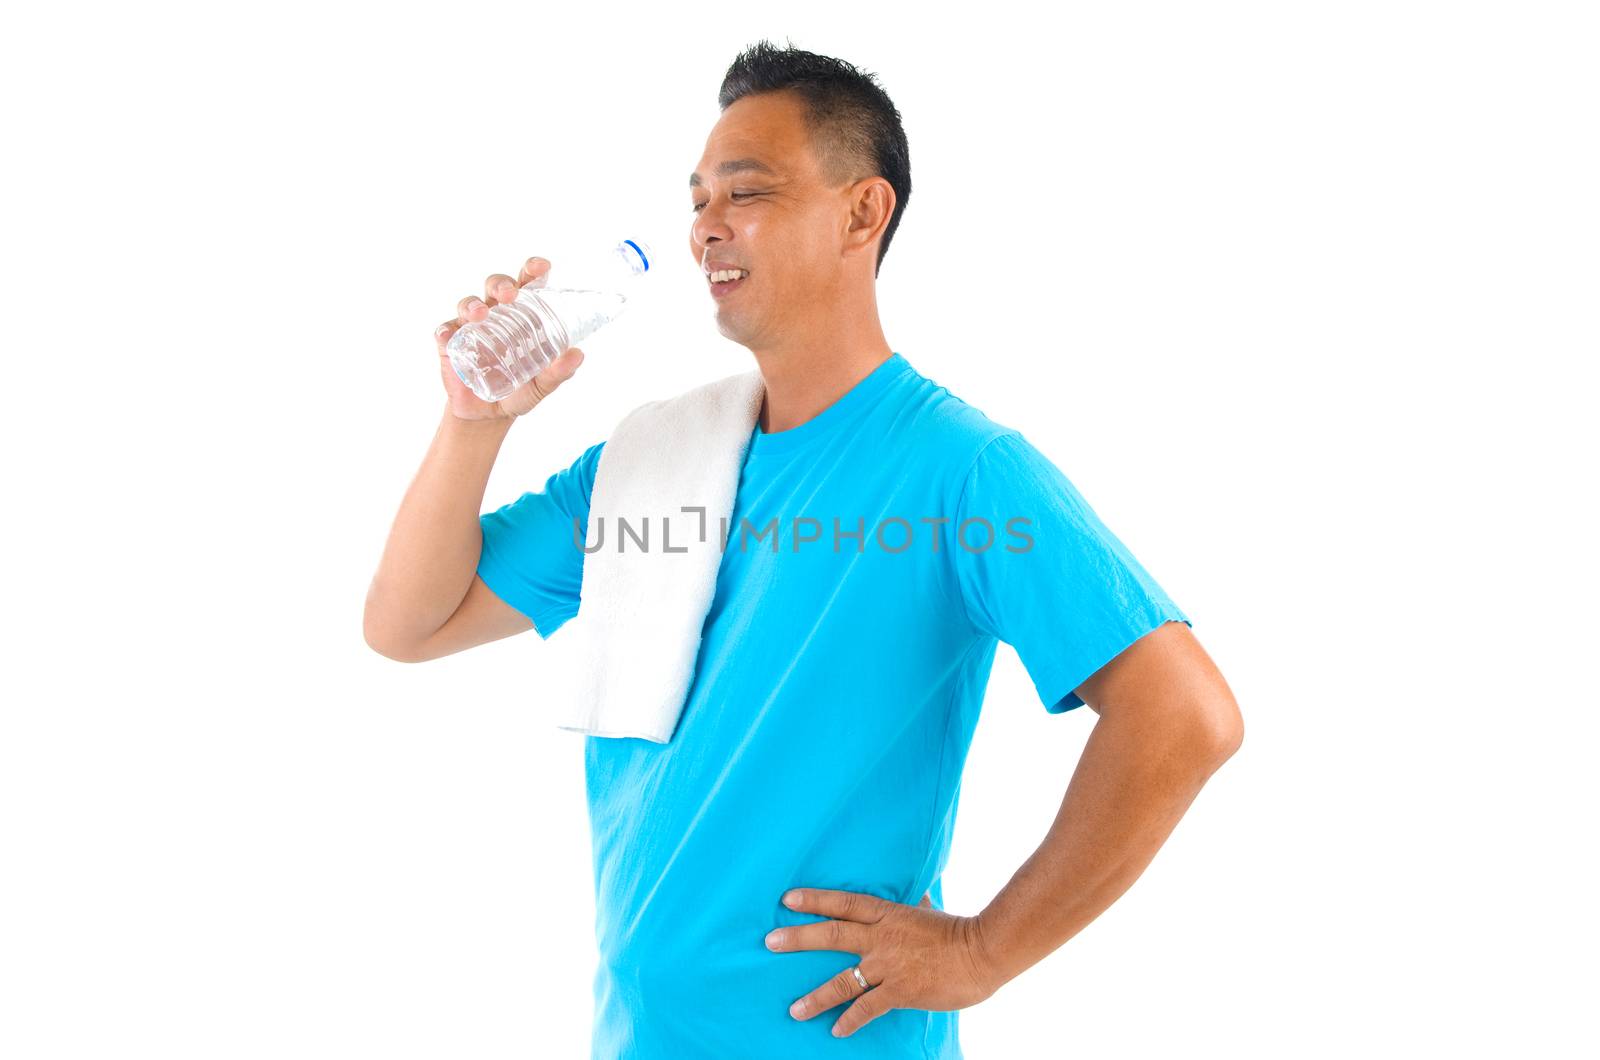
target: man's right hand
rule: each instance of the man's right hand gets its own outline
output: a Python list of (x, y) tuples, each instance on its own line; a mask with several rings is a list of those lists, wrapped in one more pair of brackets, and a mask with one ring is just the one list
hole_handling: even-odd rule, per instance
[(513, 418), (528, 412), (574, 374), (583, 359), (583, 352), (576, 346), (570, 347), (529, 382), (499, 401), (486, 402), (473, 393), (458, 376), (450, 362), (446, 347), (451, 338), (463, 324), (486, 319), (490, 307), (515, 298), (518, 289), (524, 286), (543, 287), (550, 267), (549, 260), (535, 257), (526, 261), (516, 281), (506, 274), (493, 274), (486, 279), (484, 297), (467, 296), (458, 303), (456, 317), (437, 328), (435, 334), (443, 381), (447, 393), (450, 412), (459, 419), (476, 421)]

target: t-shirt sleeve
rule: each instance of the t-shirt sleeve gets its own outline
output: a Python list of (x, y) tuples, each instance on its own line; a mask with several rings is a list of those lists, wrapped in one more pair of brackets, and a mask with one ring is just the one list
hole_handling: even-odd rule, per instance
[(1047, 711), (1058, 714), (1084, 704), (1074, 689), (1137, 640), (1170, 620), (1193, 624), (1099, 517), (1062, 472), (1018, 431), (991, 439), (980, 452), (961, 486), (951, 554), (962, 601), (972, 625), (1014, 647)]
[(530, 491), (495, 510), (481, 515), (482, 549), (476, 573), (500, 599), (528, 617), (541, 638), (547, 638), (579, 610), (584, 552), (578, 543), (586, 539), (587, 522), (596, 469), (604, 441), (590, 447), (569, 466), (549, 476), (540, 492)]

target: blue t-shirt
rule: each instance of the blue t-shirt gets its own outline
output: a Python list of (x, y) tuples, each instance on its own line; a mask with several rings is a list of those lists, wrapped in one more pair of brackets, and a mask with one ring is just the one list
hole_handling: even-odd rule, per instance
[[(854, 962), (857, 955), (831, 951), (769, 951), (763, 939), (772, 928), (826, 919), (789, 910), (779, 899), (791, 886), (842, 889), (943, 909), (940, 880), (951, 844), (962, 772), (999, 640), (1014, 646), (1046, 710), (1057, 714), (1083, 704), (1073, 690), (1132, 643), (1167, 621), (1190, 622), (1054, 465), (1017, 430), (1000, 425), (918, 372), (897, 352), (822, 413), (789, 431), (752, 433), (690, 691), (670, 742), (586, 735), (586, 782), (593, 842), (599, 963), (594, 982), (593, 1056), (662, 1060), (705, 1057), (959, 1057), (958, 1012), (894, 1009), (840, 1040), (829, 1033), (844, 1004), (799, 1022), (787, 1007)], [(547, 637), (579, 611), (582, 559), (572, 519), (583, 535), (601, 442), (534, 491), (484, 516), (480, 578)]]

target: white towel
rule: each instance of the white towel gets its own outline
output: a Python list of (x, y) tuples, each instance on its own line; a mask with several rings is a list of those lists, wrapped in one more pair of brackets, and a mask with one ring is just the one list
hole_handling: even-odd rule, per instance
[[(707, 383), (677, 396), (639, 406), (620, 421), (601, 450), (592, 493), (585, 546), (602, 545), (584, 556), (579, 613), (567, 624), (573, 631), (560, 651), (563, 667), (571, 666), (573, 696), (558, 707), (557, 727), (601, 737), (637, 737), (665, 744), (671, 739), (693, 678), (704, 620), (712, 601), (744, 458), (765, 393), (759, 369)], [(624, 537), (619, 520), (627, 522), (633, 533)]]

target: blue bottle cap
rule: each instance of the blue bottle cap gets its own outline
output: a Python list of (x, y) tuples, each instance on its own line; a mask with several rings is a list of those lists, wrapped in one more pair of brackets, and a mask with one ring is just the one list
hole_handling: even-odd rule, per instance
[(627, 239), (622, 242), (634, 249), (639, 255), (645, 266), (645, 271), (649, 271), (650, 265), (648, 254), (646, 250), (642, 248), (641, 244), (630, 239)]

